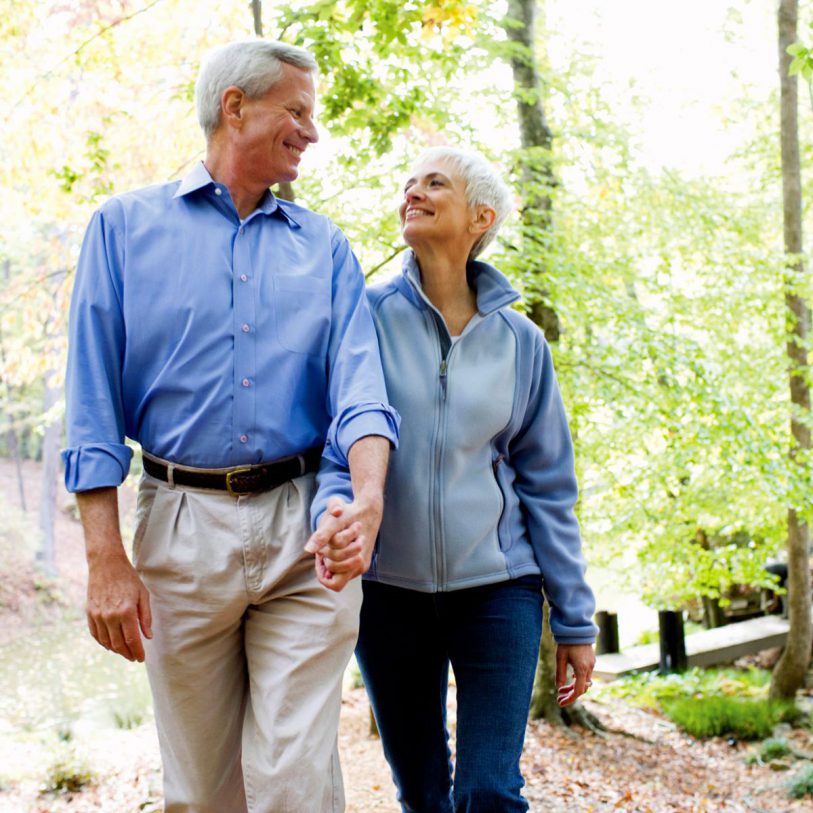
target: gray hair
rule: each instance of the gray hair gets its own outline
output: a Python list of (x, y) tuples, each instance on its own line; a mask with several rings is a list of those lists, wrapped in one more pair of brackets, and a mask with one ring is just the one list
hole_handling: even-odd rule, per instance
[(494, 240), (501, 225), (513, 209), (512, 195), (506, 184), (490, 163), (479, 153), (465, 151), (451, 147), (440, 146), (427, 149), (419, 157), (416, 163), (431, 159), (442, 160), (448, 163), (465, 182), (467, 201), (470, 208), (484, 205), (493, 209), (496, 215), (493, 225), (474, 243), (469, 256), (470, 261), (474, 259)]
[(246, 40), (227, 44), (212, 51), (204, 59), (196, 85), (196, 107), (199, 122), (208, 140), (220, 124), (222, 94), (229, 86), (237, 86), (250, 98), (259, 98), (269, 91), (282, 76), (284, 63), (312, 72), (317, 70), (317, 64), (313, 56), (305, 49), (279, 42), (260, 40)]

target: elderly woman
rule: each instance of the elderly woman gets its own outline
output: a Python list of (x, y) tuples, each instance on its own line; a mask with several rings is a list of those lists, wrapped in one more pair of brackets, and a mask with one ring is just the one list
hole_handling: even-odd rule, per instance
[[(573, 702), (588, 687), (594, 662), (593, 594), (585, 581), (578, 526), (573, 510), (577, 495), (571, 439), (552, 364), (551, 353), (538, 327), (511, 306), (519, 297), (505, 277), (492, 266), (474, 259), (494, 237), (512, 207), (506, 186), (481, 156), (437, 147), (421, 155), (406, 181), (400, 215), (403, 238), (410, 248), (400, 277), (368, 292), (380, 343), (389, 399), (402, 416), (401, 445), (392, 458), (378, 543), (365, 579), (360, 636), (356, 652), (403, 809), (423, 813), (527, 811), (519, 765), (540, 640), (544, 589), (557, 646), (557, 681), (561, 706)], [(457, 687), (456, 765), (453, 772), (446, 721), (446, 697), (450, 664)], [(568, 664), (575, 678), (567, 684)], [(334, 564), (329, 552), (323, 566)]]

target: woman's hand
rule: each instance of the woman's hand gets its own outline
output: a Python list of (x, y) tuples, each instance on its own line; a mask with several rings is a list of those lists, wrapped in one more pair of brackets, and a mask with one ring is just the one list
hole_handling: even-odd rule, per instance
[[(595, 662), (595, 656), (593, 646), (589, 644), (558, 644), (556, 652), (556, 684), (558, 692), (557, 702), (561, 708), (571, 704), (584, 694), (592, 683), (591, 678)], [(571, 683), (566, 684), (568, 672), (568, 665), (572, 667), (574, 678)]]

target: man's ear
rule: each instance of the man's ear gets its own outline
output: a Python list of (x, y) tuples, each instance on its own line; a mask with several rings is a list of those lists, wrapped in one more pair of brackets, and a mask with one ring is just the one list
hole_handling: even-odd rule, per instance
[(480, 205), (474, 210), (469, 229), (471, 233), (480, 235), (486, 232), (494, 224), (496, 217), (496, 213), (494, 209), (485, 205)]
[(242, 114), (247, 98), (243, 90), (236, 86), (229, 86), (223, 92), (221, 99), (221, 116), (223, 123), (233, 127), (241, 128), (243, 121)]

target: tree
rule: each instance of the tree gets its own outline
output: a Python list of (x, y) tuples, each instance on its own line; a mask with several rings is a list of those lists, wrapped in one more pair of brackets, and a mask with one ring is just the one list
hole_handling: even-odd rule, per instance
[[(810, 312), (799, 289), (800, 280), (804, 277), (802, 226), (801, 172), (799, 159), (797, 77), (790, 75), (791, 55), (788, 50), (797, 40), (798, 0), (780, 0), (778, 17), (781, 100), (781, 143), (784, 241), (788, 262), (784, 277), (785, 303), (787, 314), (787, 351), (791, 406), (791, 446), (789, 454), (792, 461), (803, 460), (811, 451), (811, 436), (810, 365), (808, 359), (810, 328)], [(792, 497), (787, 513), (788, 599), (790, 630), (784, 651), (774, 670), (770, 692), (772, 697), (792, 697), (803, 684), (806, 671), (810, 661), (812, 636), (811, 621), (810, 540), (809, 526), (800, 511), (805, 496), (797, 491)]]

